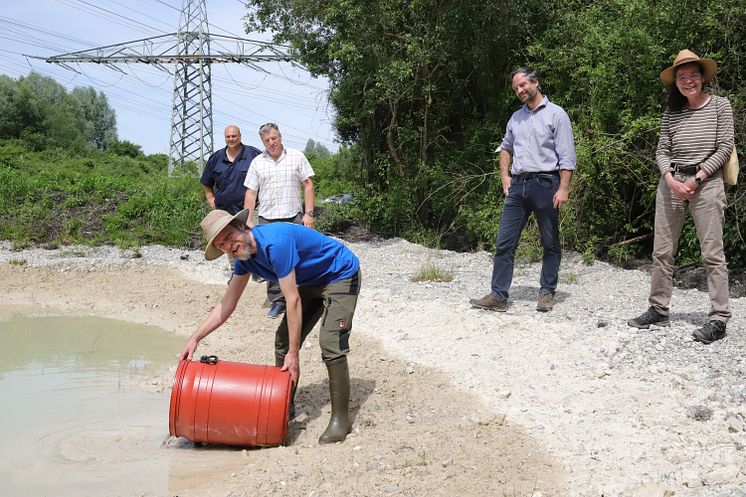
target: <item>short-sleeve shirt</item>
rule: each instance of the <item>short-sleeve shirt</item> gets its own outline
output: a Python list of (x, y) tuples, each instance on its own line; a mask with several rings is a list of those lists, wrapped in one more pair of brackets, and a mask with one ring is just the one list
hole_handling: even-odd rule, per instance
[(258, 215), (268, 220), (292, 218), (303, 211), (301, 200), (301, 184), (315, 174), (309, 162), (303, 153), (292, 149), (285, 148), (276, 162), (265, 150), (253, 160), (244, 184), (246, 188), (258, 191)]
[(568, 115), (561, 107), (549, 101), (548, 97), (544, 97), (538, 106), (532, 110), (525, 104), (511, 116), (506, 128), (506, 133), (500, 146), (512, 156), (511, 174), (519, 174), (533, 172), (555, 172), (561, 169), (574, 170), (576, 166), (576, 156), (571, 123)]
[(284, 222), (253, 226), (252, 231), (256, 243), (257, 253), (248, 260), (236, 260), (234, 271), (236, 275), (255, 274), (267, 280), (278, 281), (294, 270), (297, 286), (323, 286), (352, 277), (356, 274), (359, 268), (359, 260), (355, 254), (341, 242), (302, 225)]
[(212, 187), (215, 198), (215, 208), (227, 211), (233, 215), (243, 209), (245, 194), (244, 182), (251, 163), (255, 157), (262, 152), (253, 146), (242, 145), (241, 151), (233, 162), (227, 158), (227, 148), (223, 148), (210, 156), (199, 181), (205, 186)]

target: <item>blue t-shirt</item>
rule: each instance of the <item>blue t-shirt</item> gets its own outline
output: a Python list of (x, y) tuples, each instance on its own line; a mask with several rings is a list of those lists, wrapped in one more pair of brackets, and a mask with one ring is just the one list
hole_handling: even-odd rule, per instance
[(242, 144), (242, 149), (235, 161), (230, 162), (226, 153), (226, 148), (221, 149), (210, 156), (199, 181), (205, 186), (212, 187), (215, 198), (215, 208), (224, 210), (234, 215), (243, 209), (245, 194), (244, 182), (252, 160), (261, 153), (257, 148)]
[(236, 275), (255, 274), (265, 279), (275, 281), (287, 276), (294, 268), (297, 286), (323, 286), (352, 277), (356, 274), (359, 268), (359, 261), (356, 255), (342, 243), (305, 226), (283, 222), (255, 226), (252, 230), (258, 253), (248, 261), (236, 260), (234, 271)]

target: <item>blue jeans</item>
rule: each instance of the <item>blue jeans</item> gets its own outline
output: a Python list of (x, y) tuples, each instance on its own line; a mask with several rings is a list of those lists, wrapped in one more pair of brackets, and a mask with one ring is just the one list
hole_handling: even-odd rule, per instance
[(560, 179), (558, 175), (550, 174), (543, 174), (527, 178), (514, 177), (504, 204), (500, 228), (496, 241), (491, 288), (493, 297), (506, 302), (513, 277), (514, 255), (520, 239), (521, 232), (525, 226), (531, 212), (535, 214), (540, 234), (541, 243), (544, 250), (540, 280), (540, 292), (555, 292), (562, 251), (558, 223), (559, 210), (553, 207), (553, 197), (559, 187)]

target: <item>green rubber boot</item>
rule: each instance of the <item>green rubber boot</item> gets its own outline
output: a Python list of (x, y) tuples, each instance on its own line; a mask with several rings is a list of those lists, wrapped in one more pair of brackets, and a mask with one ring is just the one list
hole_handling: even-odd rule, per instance
[[(296, 393), (297, 385), (291, 382), (290, 400), (289, 407), (289, 412), (288, 419), (289, 421), (295, 418), (296, 413), (295, 412), (294, 398)], [(284, 364), (284, 356), (280, 356), (276, 354), (275, 357), (275, 365), (278, 367), (282, 367)]]
[(319, 443), (323, 444), (344, 441), (352, 429), (349, 414), (350, 382), (348, 364), (346, 356), (327, 362), (326, 363), (329, 379), (329, 386), (332, 411), (330, 421), (325, 431), (319, 439)]

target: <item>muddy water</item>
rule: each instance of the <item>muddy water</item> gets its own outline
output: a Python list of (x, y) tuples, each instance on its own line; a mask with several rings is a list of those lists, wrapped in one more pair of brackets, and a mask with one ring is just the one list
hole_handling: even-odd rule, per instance
[(168, 440), (169, 389), (158, 389), (157, 376), (172, 378), (167, 372), (184, 344), (184, 339), (152, 327), (96, 318), (62, 317), (16, 317), (0, 321), (0, 496), (159, 496), (174, 495), (204, 475), (232, 471), (238, 458), (235, 451), (206, 451), (193, 449), (184, 441)]

